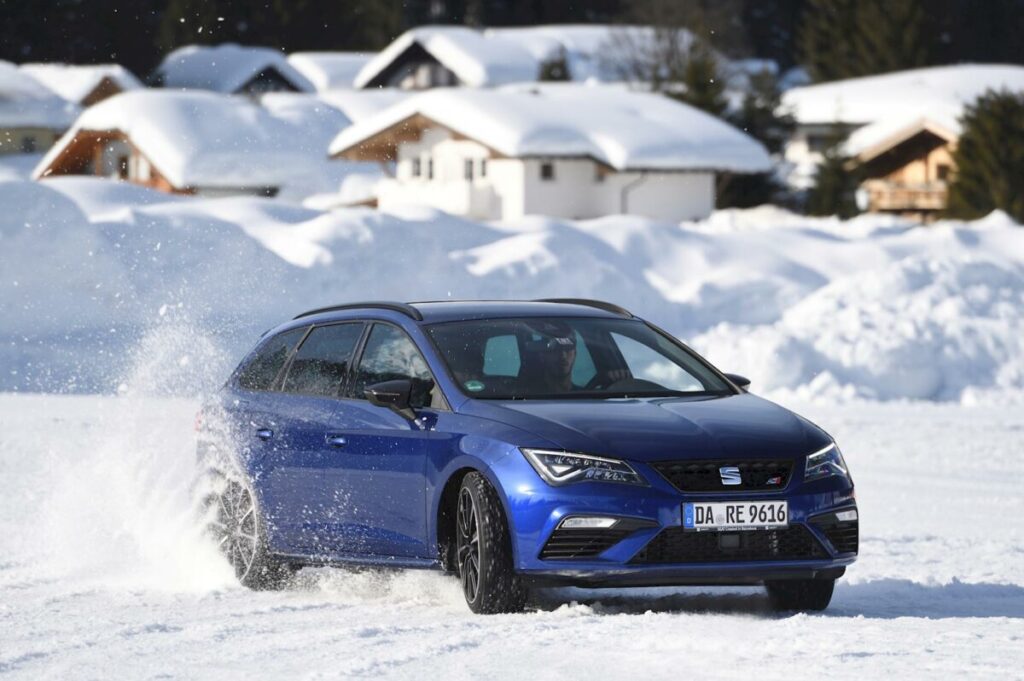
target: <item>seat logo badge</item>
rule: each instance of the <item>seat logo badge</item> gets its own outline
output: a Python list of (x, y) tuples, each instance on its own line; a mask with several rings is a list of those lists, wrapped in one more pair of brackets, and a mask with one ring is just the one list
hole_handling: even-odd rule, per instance
[(719, 467), (719, 471), (722, 483), (725, 486), (733, 486), (742, 484), (742, 478), (738, 467), (732, 466)]

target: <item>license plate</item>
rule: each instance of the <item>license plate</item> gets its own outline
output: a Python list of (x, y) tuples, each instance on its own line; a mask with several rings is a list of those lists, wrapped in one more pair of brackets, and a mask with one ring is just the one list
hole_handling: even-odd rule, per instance
[(683, 529), (699, 531), (704, 530), (750, 530), (788, 527), (788, 505), (786, 501), (757, 502), (753, 501), (736, 501), (738, 502), (688, 503), (683, 504)]

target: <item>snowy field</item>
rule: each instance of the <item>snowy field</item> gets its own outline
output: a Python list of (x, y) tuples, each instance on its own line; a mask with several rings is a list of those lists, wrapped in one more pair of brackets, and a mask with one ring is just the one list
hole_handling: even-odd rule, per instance
[(549, 679), (812, 678), (826, 674), (831, 678), (1021, 678), (1024, 667), (1024, 478), (1020, 467), (1024, 414), (1020, 409), (927, 404), (794, 405), (837, 437), (855, 476), (862, 519), (862, 555), (838, 586), (832, 607), (822, 615), (774, 616), (759, 589), (667, 589), (616, 592), (561, 590), (538, 593), (527, 614), (484, 617), (470, 615), (455, 579), (425, 572), (302, 571), (291, 591), (253, 594), (234, 584), (228, 568), (196, 532), (188, 495), (195, 402), (178, 398), (0, 395), (0, 478), (5, 482), (0, 504), (0, 675), (4, 678), (252, 678)]

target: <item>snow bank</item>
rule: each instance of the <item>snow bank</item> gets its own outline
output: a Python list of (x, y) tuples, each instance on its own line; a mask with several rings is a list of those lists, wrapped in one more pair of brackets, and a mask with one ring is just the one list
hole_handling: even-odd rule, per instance
[[(368, 209), (321, 210), (251, 197), (208, 199), (173, 197), (133, 186), (89, 178), (55, 178), (38, 183), (0, 182), (0, 199), (8, 208), (0, 218), (0, 366), (0, 389), (114, 390), (139, 339), (171, 318), (184, 318), (225, 350), (194, 376), (187, 369), (175, 386), (194, 386), (220, 378), (260, 332), (303, 309), (358, 299), (533, 298), (561, 295), (613, 300), (690, 341), (724, 369), (749, 375), (757, 392), (812, 398), (916, 399), (973, 402), (1019, 398), (1024, 392), (1024, 230), (999, 213), (973, 223), (948, 222), (920, 229), (894, 217), (866, 216), (846, 222), (796, 216), (774, 208), (718, 212), (706, 221), (673, 226), (627, 215), (579, 222), (532, 217), (512, 223), (479, 224), (420, 207), (387, 214)], [(167, 375), (179, 375), (183, 368), (170, 366)]]

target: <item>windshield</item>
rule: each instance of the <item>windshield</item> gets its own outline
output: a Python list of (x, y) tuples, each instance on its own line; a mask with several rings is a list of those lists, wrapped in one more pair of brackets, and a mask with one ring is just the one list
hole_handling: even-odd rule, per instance
[(470, 396), (483, 399), (555, 399), (732, 394), (732, 389), (701, 360), (674, 341), (638, 320), (591, 318), (543, 318), (499, 319), (449, 322), (431, 325), (428, 330), (458, 384)]

